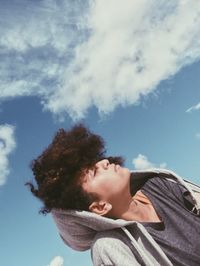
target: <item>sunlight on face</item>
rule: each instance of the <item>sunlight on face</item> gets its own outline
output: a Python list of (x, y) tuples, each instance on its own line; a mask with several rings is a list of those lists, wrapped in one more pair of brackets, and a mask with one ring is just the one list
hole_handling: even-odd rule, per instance
[(106, 201), (111, 202), (117, 198), (122, 197), (124, 193), (125, 193), (129, 192), (130, 188), (130, 173), (129, 169), (120, 166), (120, 165), (112, 163), (111, 165), (107, 159), (105, 159), (96, 163), (94, 168), (87, 171), (86, 172), (84, 177), (83, 178), (82, 188), (87, 192), (90, 193), (96, 193), (99, 197), (101, 200), (105, 200)]

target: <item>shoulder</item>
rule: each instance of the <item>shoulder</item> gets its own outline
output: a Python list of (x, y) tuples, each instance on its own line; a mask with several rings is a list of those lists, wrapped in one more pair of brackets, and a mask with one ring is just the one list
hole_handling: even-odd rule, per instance
[(166, 192), (176, 194), (177, 192), (181, 192), (183, 193), (188, 190), (181, 184), (174, 180), (170, 178), (163, 177), (162, 174), (158, 174), (160, 175), (149, 179), (144, 185), (142, 188), (145, 189), (145, 188), (149, 190), (149, 189), (155, 191)]
[[(160, 176), (149, 179), (140, 190), (152, 200), (157, 200), (158, 205), (159, 204), (165, 204), (169, 205), (170, 202), (172, 204), (177, 203), (179, 206), (180, 204), (184, 207), (189, 204), (190, 204), (191, 196), (189, 192), (186, 187), (185, 187), (181, 184), (177, 182), (172, 179), (163, 177), (160, 174)], [(192, 207), (190, 206), (186, 206), (190, 209)]]
[(92, 245), (91, 252), (92, 259), (95, 266), (106, 265), (131, 266), (129, 265), (140, 265), (137, 261), (131, 248), (131, 245), (130, 240), (128, 240), (126, 236), (120, 233), (119, 230), (108, 230), (110, 231), (105, 231), (97, 233)]

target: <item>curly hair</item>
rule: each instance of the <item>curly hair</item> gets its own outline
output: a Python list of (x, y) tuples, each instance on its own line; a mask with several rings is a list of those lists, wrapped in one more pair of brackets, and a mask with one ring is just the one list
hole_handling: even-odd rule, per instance
[(39, 212), (45, 215), (50, 212), (53, 208), (57, 208), (65, 210), (69, 209), (84, 210), (89, 210), (89, 205), (99, 197), (94, 193), (87, 193), (82, 189), (81, 182), (81, 178), (85, 170), (93, 168), (98, 161), (107, 158), (110, 163), (114, 163), (122, 165), (124, 161), (122, 157), (105, 157), (105, 144), (103, 139), (98, 135), (94, 134), (82, 124), (76, 124), (71, 130), (67, 131), (63, 129), (59, 129), (52, 141), (52, 142), (42, 153), (39, 157), (32, 161), (31, 167), (37, 186), (36, 188), (31, 181), (24, 184), (29, 187), (29, 188), (33, 195), (40, 199), (44, 205)]

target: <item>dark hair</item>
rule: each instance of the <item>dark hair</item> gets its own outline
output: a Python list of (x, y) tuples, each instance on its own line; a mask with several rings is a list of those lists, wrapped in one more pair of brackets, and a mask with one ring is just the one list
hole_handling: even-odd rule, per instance
[[(81, 124), (79, 124), (74, 126), (71, 130), (67, 131), (63, 129), (59, 129), (52, 142), (42, 153), (39, 157), (32, 161), (31, 166), (35, 180), (37, 184), (37, 188), (30, 182), (25, 183), (30, 189), (33, 194), (42, 201), (44, 205), (39, 212), (45, 215), (50, 212), (53, 208), (66, 209), (88, 210), (89, 205), (97, 198), (97, 195), (90, 193), (86, 193), (81, 186), (81, 178), (84, 171), (93, 167), (100, 160), (105, 159), (105, 144), (103, 139), (98, 135), (91, 133), (88, 128)], [(122, 165), (124, 161), (122, 157), (106, 157), (110, 162)]]

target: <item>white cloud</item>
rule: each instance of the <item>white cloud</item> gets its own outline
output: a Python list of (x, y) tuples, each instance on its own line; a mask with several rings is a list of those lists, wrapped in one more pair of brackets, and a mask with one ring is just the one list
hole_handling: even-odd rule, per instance
[(187, 109), (186, 112), (191, 112), (192, 111), (199, 110), (200, 108), (200, 103), (197, 104)]
[[(40, 95), (42, 104), (45, 108), (56, 114), (63, 114), (67, 113), (74, 118), (82, 118), (91, 106), (95, 106), (100, 113), (108, 113), (114, 110), (119, 105), (125, 106), (138, 103), (143, 95), (147, 95), (155, 90), (159, 83), (175, 74), (184, 66), (199, 60), (200, 56), (200, 0), (178, 0), (150, 0), (100, 0), (86, 1), (76, 0), (60, 1), (46, 0), (37, 5), (30, 6), (29, 9), (23, 7), (23, 15), (16, 11), (11, 20), (5, 18), (10, 22), (2, 29), (0, 45), (3, 49), (1, 76), (3, 81), (0, 85), (0, 100), (14, 96)], [(12, 5), (12, 13), (14, 9)]]
[(197, 139), (200, 139), (200, 133), (196, 133), (196, 135), (195, 135)]
[(0, 32), (1, 36), (0, 43), (1, 50), (0, 61), (0, 101), (11, 97), (30, 96), (40, 96), (42, 101), (46, 99), (48, 103), (51, 93), (59, 86), (65, 71), (70, 60), (73, 56), (74, 45), (78, 45), (85, 37), (85, 32), (82, 30), (84, 10), (88, 6), (79, 0), (73, 1), (69, 0), (65, 1), (44, 0), (36, 5), (34, 2), (22, 0), (20, 4), (15, 1), (11, 0), (10, 3), (3, 5), (0, 11), (0, 19), (1, 25)]
[(135, 158), (134, 158), (132, 162), (136, 170), (141, 170), (155, 168), (166, 168), (166, 163), (162, 163), (158, 166), (148, 160), (148, 158), (144, 155), (140, 154)]
[(2, 185), (5, 183), (6, 179), (10, 172), (9, 167), (8, 155), (9, 157), (10, 153), (12, 153), (16, 146), (16, 144), (14, 136), (14, 127), (6, 124), (7, 125), (0, 125), (0, 185)]
[(50, 263), (48, 266), (63, 266), (64, 265), (63, 262), (64, 264), (64, 259), (60, 256), (56, 256)]

